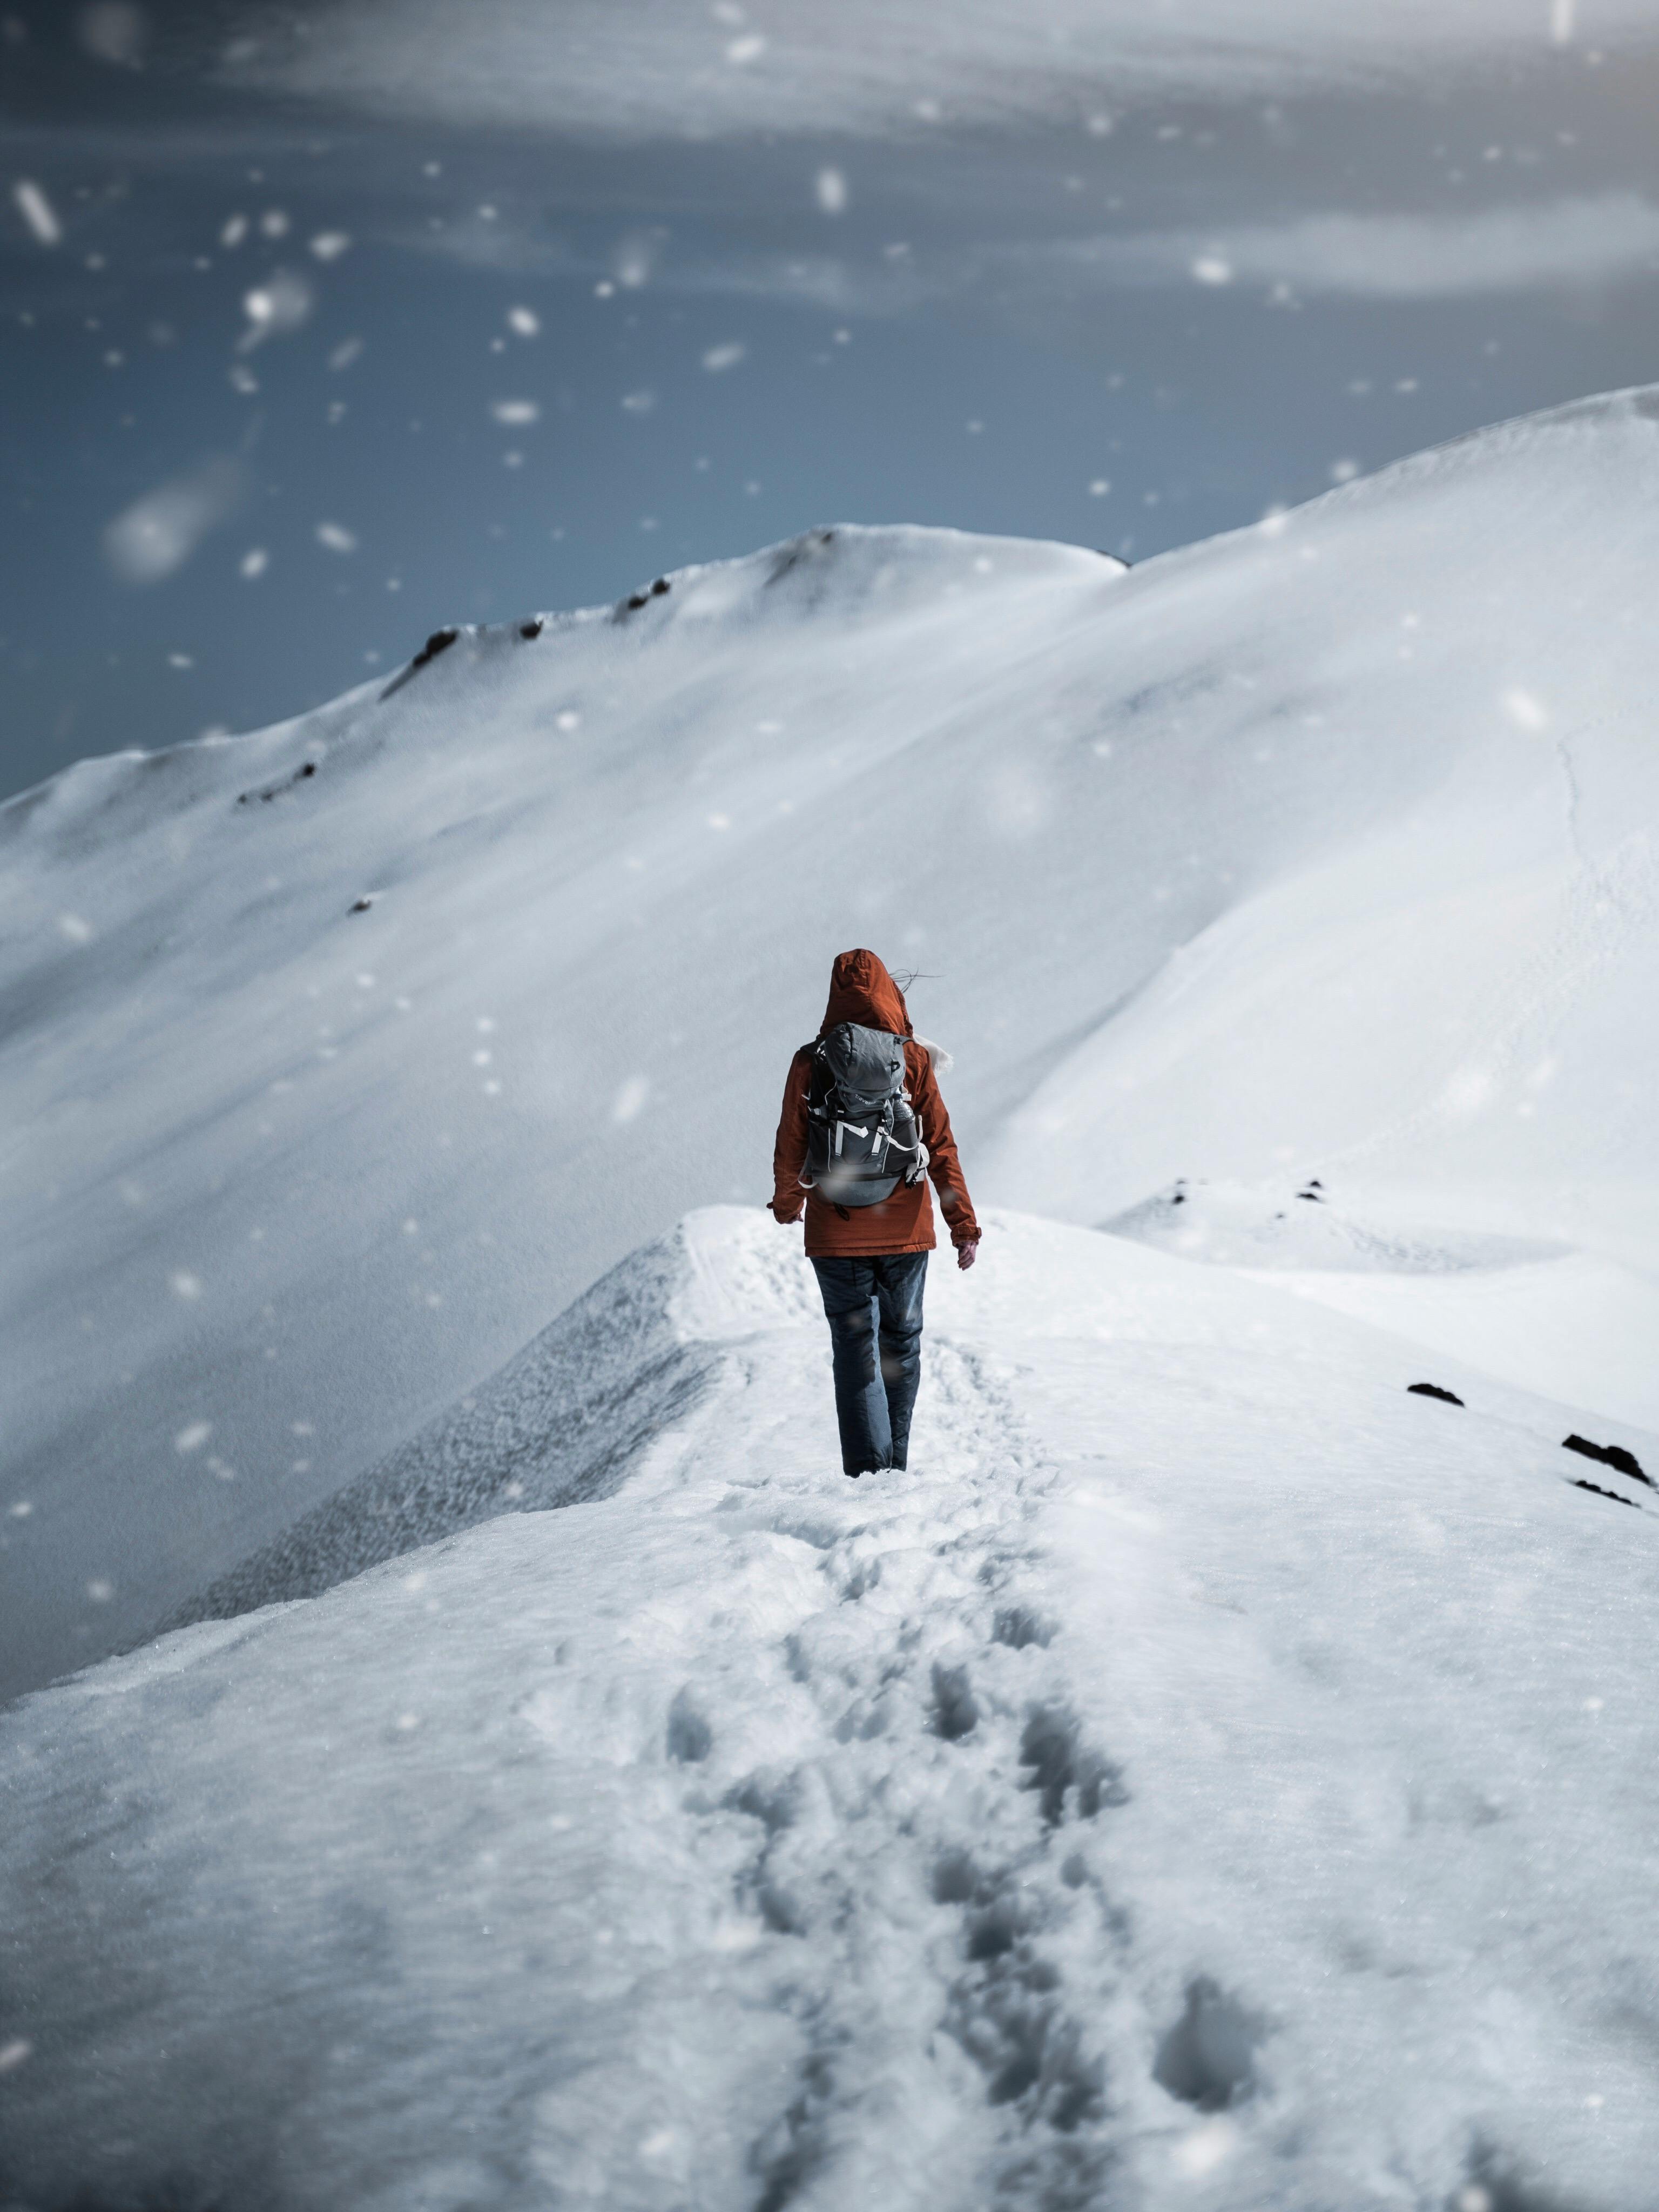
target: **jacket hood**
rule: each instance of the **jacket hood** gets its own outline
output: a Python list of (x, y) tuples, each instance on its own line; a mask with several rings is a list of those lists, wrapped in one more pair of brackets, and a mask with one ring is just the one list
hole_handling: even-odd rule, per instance
[(902, 994), (880, 958), (869, 950), (859, 949), (840, 953), (834, 962), (827, 1007), (819, 1033), (821, 1036), (844, 1021), (906, 1037), (914, 1034)]

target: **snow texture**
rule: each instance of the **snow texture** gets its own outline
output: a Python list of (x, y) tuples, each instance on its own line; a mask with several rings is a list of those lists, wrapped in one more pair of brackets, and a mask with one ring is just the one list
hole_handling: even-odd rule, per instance
[[(1633, 2211), (1650, 2200), (1659, 1914), (1652, 1876), (1659, 1726), (1642, 1670), (1659, 1523), (1639, 1483), (1560, 1449), (1564, 1409), (1438, 1358), (1462, 1407), (1410, 1394), (1420, 1357), (1401, 1340), (1243, 1276), (1091, 1231), (993, 1212), (975, 1272), (936, 1267), (913, 1471), (850, 1485), (837, 1472), (824, 1334), (799, 1240), (751, 1208), (701, 1212), (585, 1299), (563, 1338), (632, 1346), (646, 1377), (672, 1338), (705, 1376), (610, 1496), (490, 1521), (313, 1599), (188, 1628), (22, 1702), (0, 1738), (9, 1842), (0, 1896), (7, 1937), (0, 2188), (17, 2205), (387, 2212), (584, 2206), (629, 2212), (1130, 2207), (1158, 2212)], [(507, 1432), (562, 1367), (556, 1332), (493, 1398)], [(1617, 1438), (1651, 1468), (1659, 1438)]]
[(1314, 1175), (1384, 1245), (1404, 1230), (1445, 1251), (1556, 1249), (1556, 1259), (1419, 1277), (1315, 1263), (1283, 1286), (1344, 1304), (1581, 1408), (1649, 1426), (1659, 1206), (1651, 1143), (1655, 996), (1659, 396), (1637, 391), (1485, 432), (1249, 530), (1133, 570), (1080, 549), (913, 529), (827, 529), (744, 560), (648, 580), (620, 606), (456, 635), (420, 667), (259, 734), (85, 763), (0, 810), (0, 1082), (9, 1134), (0, 1179), (0, 1318), (8, 1346), (0, 1498), (5, 1684), (25, 1686), (132, 1639), (426, 1429), (605, 1273), (696, 1204), (761, 1197), (782, 1065), (817, 1021), (830, 957), (859, 942), (918, 969), (917, 1019), (957, 1054), (947, 1090), (976, 1196), (1088, 1225), (1117, 1219), (1184, 1177), (1275, 1194)]

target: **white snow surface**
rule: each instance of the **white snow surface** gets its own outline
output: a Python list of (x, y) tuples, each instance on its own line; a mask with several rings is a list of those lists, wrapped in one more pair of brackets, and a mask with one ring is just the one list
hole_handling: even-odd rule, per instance
[[(84, 764), (0, 811), (3, 1619), (12, 1685), (190, 1620), (0, 1714), (0, 2204), (8, 2212), (1650, 2212), (1659, 2028), (1659, 1727), (1646, 1664), (1659, 1516), (1659, 1209), (1654, 1142), (1659, 393), (1633, 392), (1482, 434), (1273, 522), (1127, 573), (1078, 548), (845, 527), (673, 580), (638, 605), (462, 634), (398, 679), (259, 735)], [(799, 1241), (761, 1212), (777, 1094), (837, 951), (860, 942), (911, 965), (988, 1233), (970, 1273), (934, 1264), (912, 1470), (848, 1484), (838, 1471), (825, 1334)]]
[(1353, 1314), (1493, 1375), (1650, 1429), (1659, 1430), (1659, 1286), (1650, 1272), (1569, 1246), (1396, 1220), (1384, 1229), (1353, 1217), (1324, 1183), (1255, 1186), (1183, 1181), (1105, 1224), (1112, 1231), (1189, 1259), (1259, 1273), (1274, 1285)]
[[(1407, 1395), (1419, 1355), (1401, 1340), (1242, 1275), (1079, 1228), (992, 1212), (980, 1267), (932, 1270), (927, 1362), (910, 1474), (844, 1481), (829, 1419), (828, 1345), (799, 1241), (752, 1209), (709, 1208), (618, 1270), (585, 1304), (645, 1364), (669, 1337), (711, 1376), (608, 1498), (493, 1520), (308, 1600), (183, 1630), (21, 1702), (0, 1731), (7, 1830), (0, 2195), (28, 2208), (157, 2205), (235, 2212), (449, 2212), (590, 2207), (607, 2212), (982, 2212), (985, 2207), (1187, 2212), (1636, 2212), (1651, 2203), (1659, 1985), (1659, 1722), (1645, 1666), (1659, 1523), (1640, 1485), (1561, 1452), (1566, 1409), (1442, 1360), (1465, 1407)], [(1644, 1510), (1571, 1486), (1582, 1471)], [(1659, 1439), (1619, 1439), (1659, 1465)]]
[[(1659, 391), (1579, 404), (1461, 441), (1255, 528), (1124, 572), (1085, 550), (908, 528), (836, 528), (738, 562), (683, 572), (643, 604), (461, 635), (382, 699), (379, 684), (262, 733), (85, 763), (0, 810), (1, 1323), (8, 1346), (0, 1472), (2, 1680), (25, 1686), (131, 1638), (440, 1417), (596, 1278), (695, 1204), (760, 1200), (787, 1054), (816, 1028), (830, 956), (860, 942), (921, 971), (914, 1011), (957, 1054), (946, 1086), (975, 1196), (1085, 1224), (1115, 1219), (1187, 1176), (1274, 1193), (1317, 1173), (1356, 1223), (1549, 1250), (1495, 1327), (1449, 1279), (1349, 1281), (1320, 1261), (1301, 1290), (1392, 1299), (1386, 1324), (1609, 1417), (1654, 1420), (1649, 1358), (1659, 1237), (1653, 1127), (1659, 555)], [(1576, 1280), (1594, 1288), (1595, 1359), (1556, 1354)]]

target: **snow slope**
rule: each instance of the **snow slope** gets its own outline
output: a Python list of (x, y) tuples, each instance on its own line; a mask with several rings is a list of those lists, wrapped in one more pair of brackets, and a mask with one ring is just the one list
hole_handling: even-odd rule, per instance
[(1637, 392), (1481, 434), (1274, 521), (1124, 573), (1085, 550), (926, 531), (840, 529), (675, 580), (641, 604), (460, 638), (382, 699), (374, 688), (257, 736), (85, 763), (2, 810), (0, 1321), (8, 1342), (0, 1597), (8, 1683), (30, 1682), (131, 1637), (424, 1427), (621, 1256), (697, 1201), (760, 1198), (784, 1059), (816, 1024), (830, 956), (860, 941), (918, 967), (917, 1018), (957, 1053), (949, 1093), (977, 1194), (1083, 1223), (1111, 1219), (1185, 1174), (1257, 1183), (1319, 1171), (1339, 1179), (1356, 1218), (1569, 1246), (1637, 1285), (1597, 1329), (1644, 1342), (1659, 1233), (1652, 1148), (1656, 587), (1659, 583), (1659, 396)]
[[(590, 2207), (611, 2212), (972, 2212), (1125, 2206), (1137, 2212), (1639, 2212), (1653, 2200), (1659, 1721), (1644, 1670), (1659, 1522), (1651, 1492), (1559, 1449), (1577, 1413), (1441, 1361), (1464, 1407), (1408, 1394), (1422, 1356), (1399, 1340), (1235, 1273), (1074, 1228), (995, 1213), (981, 1267), (931, 1279), (929, 1352), (911, 1474), (848, 1485), (836, 1471), (824, 1334), (798, 1238), (750, 1210), (715, 1208), (617, 1272), (580, 1309), (590, 1338), (679, 1347), (703, 1376), (614, 1495), (492, 1521), (311, 1600), (186, 1629), (28, 1699), (0, 1721), (9, 1839), (0, 1899), (8, 1938), (0, 2044), (0, 2196), (39, 2212), (142, 2203), (234, 2212), (468, 2212)], [(1614, 1439), (1659, 1466), (1659, 1438)], [(530, 1398), (558, 1362), (520, 1368)]]
[(1340, 1188), (1317, 1178), (1312, 1184), (1244, 1185), (1185, 1180), (1113, 1218), (1109, 1229), (1189, 1259), (1260, 1273), (1273, 1285), (1365, 1319), (1499, 1377), (1651, 1429), (1659, 1428), (1659, 1285), (1651, 1271), (1565, 1245), (1395, 1219), (1383, 1229), (1352, 1215)]
[(703, 1329), (680, 1324), (681, 1243), (672, 1238), (631, 1255), (502, 1369), (395, 1451), (177, 1607), (164, 1626), (234, 1616), (276, 1601), (313, 1595), (364, 1570), (501, 1513), (541, 1511), (610, 1494), (629, 1476), (666, 1426), (701, 1399), (716, 1367)]

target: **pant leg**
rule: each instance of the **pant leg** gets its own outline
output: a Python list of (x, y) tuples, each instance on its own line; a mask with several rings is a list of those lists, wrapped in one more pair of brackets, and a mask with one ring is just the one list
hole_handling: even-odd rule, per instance
[(890, 1439), (890, 1464), (896, 1468), (906, 1468), (911, 1420), (920, 1379), (923, 1301), (928, 1254), (925, 1251), (880, 1256), (875, 1262), (879, 1320), (878, 1336), (879, 1362), (887, 1407)]
[(877, 1357), (877, 1301), (873, 1261), (866, 1258), (815, 1258), (813, 1261), (831, 1334), (835, 1394), (844, 1472), (855, 1475), (891, 1464), (891, 1438), (887, 1396)]

